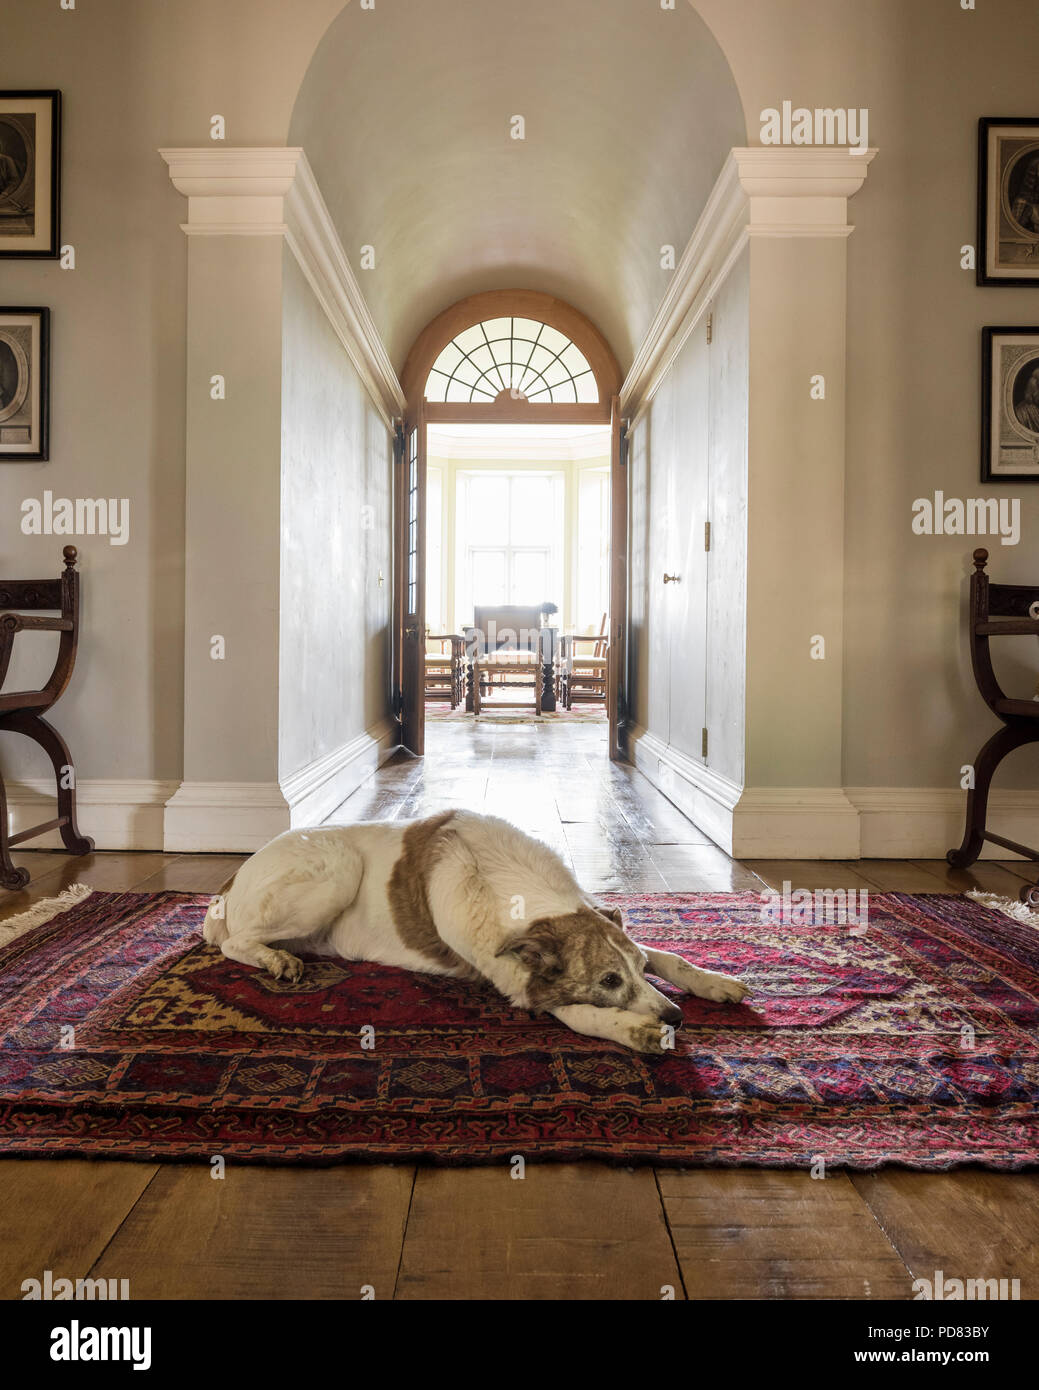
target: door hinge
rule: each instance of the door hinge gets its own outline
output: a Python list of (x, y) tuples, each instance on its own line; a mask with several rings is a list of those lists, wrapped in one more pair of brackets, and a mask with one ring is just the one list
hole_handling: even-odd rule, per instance
[(704, 533), (704, 545), (705, 551), (710, 551), (711, 547), (711, 523), (709, 520), (705, 522)]
[(709, 346), (712, 343), (713, 337), (713, 313), (708, 313), (706, 321), (706, 341)]
[(708, 756), (708, 730), (705, 726), (702, 730), (702, 757), (705, 758)]

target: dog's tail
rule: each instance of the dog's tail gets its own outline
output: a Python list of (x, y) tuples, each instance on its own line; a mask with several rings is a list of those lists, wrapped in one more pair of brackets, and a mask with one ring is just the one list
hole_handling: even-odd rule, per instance
[(229, 937), (229, 929), (227, 921), (227, 895), (234, 882), (234, 876), (222, 886), (219, 893), (211, 899), (203, 924), (203, 937), (210, 944), (218, 946)]

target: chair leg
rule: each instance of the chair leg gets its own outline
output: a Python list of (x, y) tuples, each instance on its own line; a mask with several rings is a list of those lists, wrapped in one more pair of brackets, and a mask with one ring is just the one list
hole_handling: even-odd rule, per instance
[(30, 878), (30, 871), (23, 867), (16, 867), (11, 860), (8, 845), (8, 813), (5, 788), (2, 777), (0, 775), (0, 887), (13, 891), (18, 891), (26, 885)]
[(540, 679), (541, 684), (543, 709), (548, 712), (554, 712), (556, 708), (555, 677), (552, 661), (545, 661), (535, 680)]
[(1036, 740), (1035, 730), (1007, 725), (995, 733), (982, 748), (974, 762), (974, 787), (968, 790), (964, 839), (959, 848), (950, 850), (945, 858), (952, 867), (965, 868), (977, 861), (984, 844), (989, 791), (993, 775), (1005, 756), (1019, 747)]
[(79, 832), (76, 816), (75, 770), (68, 746), (57, 730), (38, 714), (26, 711), (17, 711), (0, 719), (0, 728), (22, 733), (40, 745), (50, 758), (55, 774), (59, 816), (67, 818), (60, 830), (62, 841), (71, 854), (80, 855), (92, 853), (95, 841)]

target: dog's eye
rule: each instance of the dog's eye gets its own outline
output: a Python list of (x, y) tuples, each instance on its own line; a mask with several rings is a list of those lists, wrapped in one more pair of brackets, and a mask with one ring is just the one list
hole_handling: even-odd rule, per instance
[(619, 989), (623, 982), (621, 977), (617, 974), (613, 973), (609, 973), (600, 979), (600, 985), (604, 988), (611, 990)]

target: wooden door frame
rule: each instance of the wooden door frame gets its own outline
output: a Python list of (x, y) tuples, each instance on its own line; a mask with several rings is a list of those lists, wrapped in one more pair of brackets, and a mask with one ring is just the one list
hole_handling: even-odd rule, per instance
[[(575, 307), (553, 296), (531, 290), (500, 290), (468, 296), (445, 309), (423, 329), (410, 350), (400, 375), (408, 410), (397, 435), (394, 492), (396, 519), (394, 530), (394, 713), (400, 718), (403, 742), (404, 702), (409, 696), (403, 686), (406, 601), (408, 431), (421, 414), (425, 424), (599, 424), (611, 430), (610, 639), (608, 676), (609, 756), (623, 758), (627, 689), (625, 660), (627, 628), (627, 475), (619, 397), (623, 377), (615, 355), (598, 328)], [(445, 347), (461, 332), (484, 321), (515, 316), (547, 324), (570, 339), (586, 358), (596, 380), (599, 400), (590, 404), (537, 404), (504, 392), (492, 403), (426, 402), (424, 394), (429, 372)], [(420, 525), (422, 613), (424, 622), (426, 458), (420, 459)], [(424, 688), (418, 696), (424, 711)]]

